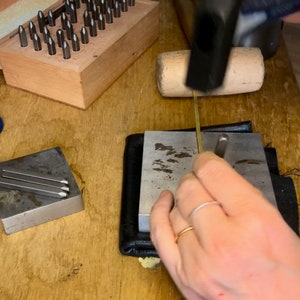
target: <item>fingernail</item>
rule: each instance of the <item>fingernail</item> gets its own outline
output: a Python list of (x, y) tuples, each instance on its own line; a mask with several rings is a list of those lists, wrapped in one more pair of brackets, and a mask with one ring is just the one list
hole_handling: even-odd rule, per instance
[(161, 198), (167, 195), (169, 192), (168, 190), (164, 190), (160, 193), (159, 198)]

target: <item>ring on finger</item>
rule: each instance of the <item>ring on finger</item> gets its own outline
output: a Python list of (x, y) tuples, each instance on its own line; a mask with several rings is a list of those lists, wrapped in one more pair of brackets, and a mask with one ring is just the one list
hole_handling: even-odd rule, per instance
[(211, 201), (208, 201), (201, 204), (194, 208), (189, 215), (189, 220), (191, 221), (193, 217), (194, 217), (196, 213), (202, 209), (207, 206), (214, 205), (220, 205), (218, 206), (222, 207), (222, 205), (219, 201), (215, 200)]
[(179, 239), (181, 236), (189, 231), (193, 230), (194, 228), (191, 226), (189, 226), (185, 228), (178, 233), (176, 234), (175, 239), (175, 243), (177, 244)]

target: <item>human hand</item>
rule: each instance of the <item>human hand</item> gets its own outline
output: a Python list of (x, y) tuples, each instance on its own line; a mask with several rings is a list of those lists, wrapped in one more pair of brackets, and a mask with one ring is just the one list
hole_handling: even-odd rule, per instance
[(284, 21), (291, 23), (300, 23), (300, 11), (299, 11), (297, 12), (296, 12), (283, 18)]
[[(223, 160), (212, 153), (207, 152), (196, 157), (193, 168), (193, 172), (184, 176), (179, 184), (176, 194), (176, 202), (173, 208), (173, 194), (169, 191), (164, 191), (154, 205), (151, 214), (151, 238), (159, 255), (182, 294), (188, 299), (300, 299), (300, 243), (297, 237), (284, 221), (278, 211), (263, 196), (260, 192), (238, 174)], [(198, 210), (193, 210), (204, 202), (217, 200), (220, 205), (210, 205)], [(190, 225), (194, 228), (181, 235), (176, 244), (175, 235)]]

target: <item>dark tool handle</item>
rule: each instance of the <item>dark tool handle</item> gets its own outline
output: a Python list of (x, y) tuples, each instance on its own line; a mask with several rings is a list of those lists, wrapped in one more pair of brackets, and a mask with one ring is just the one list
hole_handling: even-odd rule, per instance
[(186, 81), (186, 85), (191, 88), (203, 92), (208, 92), (221, 86), (223, 81), (231, 48), (237, 21), (241, 4), (241, 0), (209, 0), (211, 1), (198, 0), (195, 9), (193, 37), (192, 41), (191, 52), (187, 77)]

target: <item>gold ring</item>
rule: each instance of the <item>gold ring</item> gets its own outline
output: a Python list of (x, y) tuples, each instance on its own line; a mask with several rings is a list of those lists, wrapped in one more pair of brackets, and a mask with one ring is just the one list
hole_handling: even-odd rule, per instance
[(215, 200), (211, 201), (205, 202), (201, 204), (194, 208), (190, 214), (189, 215), (189, 219), (192, 220), (193, 216), (200, 210), (205, 207), (211, 205), (220, 205), (218, 206), (222, 207), (221, 203), (218, 201)]
[(187, 227), (179, 232), (179, 233), (176, 234), (175, 239), (175, 243), (178, 243), (179, 238), (184, 234), (189, 231), (193, 230), (194, 228), (191, 226), (189, 226)]

